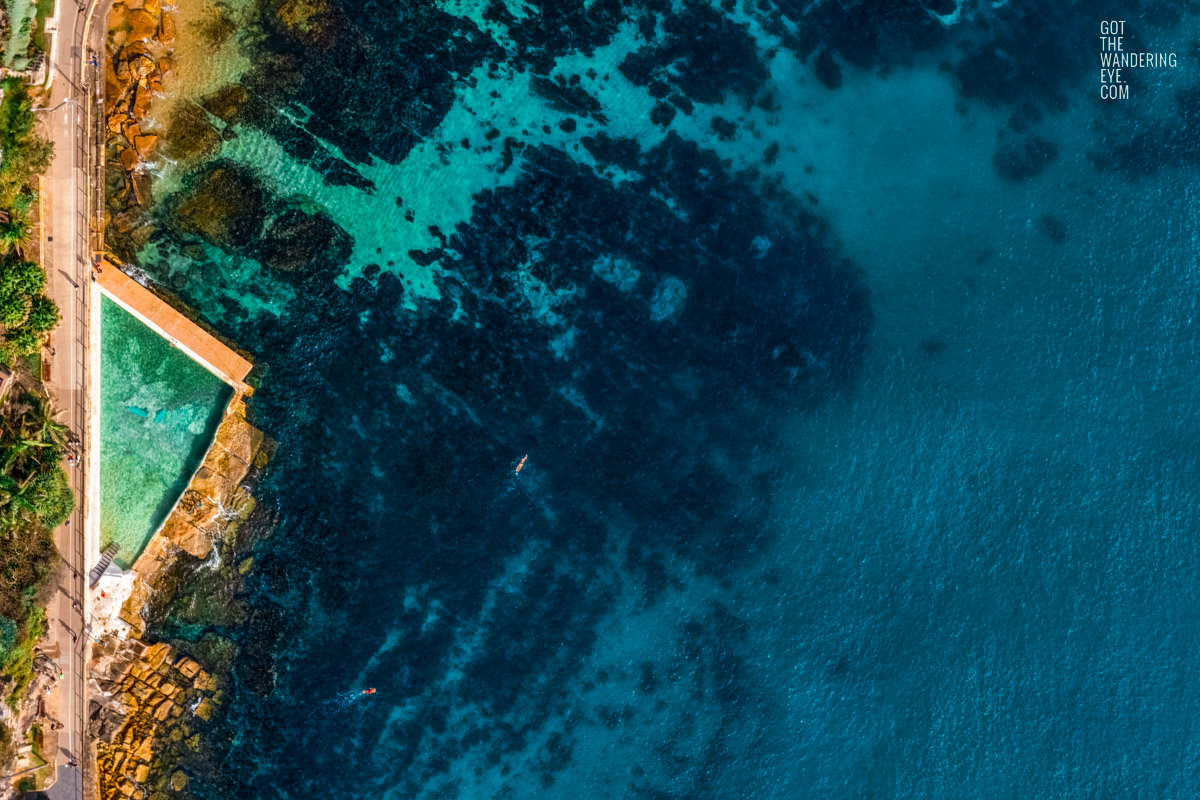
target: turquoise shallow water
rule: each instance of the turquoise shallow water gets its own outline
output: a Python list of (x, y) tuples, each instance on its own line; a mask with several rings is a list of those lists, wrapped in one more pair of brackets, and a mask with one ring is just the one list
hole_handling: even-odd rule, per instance
[(231, 392), (229, 387), (106, 296), (101, 301), (100, 484), (101, 496), (101, 546), (116, 542), (121, 546), (115, 562), (124, 569), (131, 566), (187, 485), (211, 441)]
[[(215, 751), (190, 763), (203, 797), (568, 798), (1188, 797), (1200, 793), (1200, 691), (1188, 677), (1200, 650), (1196, 439), (1200, 222), (1195, 208), (1200, 91), (1189, 71), (1138, 74), (1128, 104), (1099, 104), (1093, 75), (1095, 11), (1086, 4), (857, 3), (831, 3), (376, 4), (331, 4), (319, 36), (259, 11), (246, 109), (230, 121), (218, 159), (268, 196), (243, 245), (218, 244), (178, 225), (166, 198), (141, 263), (255, 353), (267, 367), (254, 407), (281, 450), (261, 490), (279, 520), (242, 597), (248, 623), (215, 631), (238, 641), (233, 698), (207, 733)], [(1184, 51), (1196, 21), (1167, 3), (1127, 13), (1142, 45)], [(280, 244), (294, 231), (318, 256), (298, 266)], [(210, 169), (194, 163), (184, 193)]]

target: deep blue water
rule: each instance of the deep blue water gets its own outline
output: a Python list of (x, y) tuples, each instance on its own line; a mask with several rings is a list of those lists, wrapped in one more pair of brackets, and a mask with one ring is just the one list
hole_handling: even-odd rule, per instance
[[(243, 594), (234, 687), (190, 790), (203, 797), (352, 798), (1190, 797), (1200, 792), (1197, 494), (1198, 244), (1196, 22), (1170, 3), (825, 2), (323, 3), (298, 23), (294, 5), (265, 1), (235, 14), (252, 66), (235, 90), (202, 101), (225, 143), (160, 198), (155, 234), (137, 259), (263, 364), (256, 420), (281, 446), (258, 495), (277, 520)], [(1178, 51), (1181, 68), (1134, 74), (1129, 101), (1100, 103), (1096, 43), (1101, 18), (1129, 20), (1129, 48)], [(195, 223), (185, 199), (207, 193), (235, 204), (221, 236)]]

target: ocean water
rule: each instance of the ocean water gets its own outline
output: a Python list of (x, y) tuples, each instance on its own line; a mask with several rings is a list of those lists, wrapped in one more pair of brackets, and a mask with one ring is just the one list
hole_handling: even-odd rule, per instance
[(101, 299), (101, 385), (100, 402), (101, 548), (115, 541), (121, 547), (114, 561), (123, 568), (129, 568), (169, 513), (203, 459), (232, 393), (228, 386), (108, 297)]
[[(245, 622), (209, 629), (238, 643), (228, 702), (189, 769), (194, 796), (418, 798), (1189, 797), (1200, 791), (1197, 593), (1197, 239), (1196, 20), (1171, 4), (781, 3), (277, 3), (195, 11), (191, 34), (237, 67), (190, 97), (218, 134), (204, 155), (161, 165), (150, 241), (114, 244), (259, 358), (263, 368), (253, 410), (280, 450), (258, 493), (275, 521), (240, 597)], [(1127, 50), (1177, 51), (1180, 68), (1132, 73), (1129, 100), (1099, 101), (1098, 29), (1101, 18), (1128, 20)], [(167, 624), (157, 636), (195, 637)]]

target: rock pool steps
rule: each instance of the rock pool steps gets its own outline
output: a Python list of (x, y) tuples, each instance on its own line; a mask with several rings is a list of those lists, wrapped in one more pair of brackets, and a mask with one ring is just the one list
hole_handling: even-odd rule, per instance
[(89, 574), (89, 587), (94, 588), (111, 563), (118, 553), (120, 548), (119, 544), (114, 542), (105, 548), (98, 563), (93, 567)]

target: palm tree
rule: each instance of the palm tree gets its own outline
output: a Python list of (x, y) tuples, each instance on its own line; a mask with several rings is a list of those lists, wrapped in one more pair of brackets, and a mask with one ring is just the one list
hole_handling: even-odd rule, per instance
[(32, 520), (36, 511), (36, 505), (29, 496), (32, 489), (33, 475), (22, 481), (18, 481), (8, 474), (0, 475), (0, 527), (10, 529), (19, 522)]
[(32, 231), (27, 218), (14, 210), (8, 217), (8, 219), (0, 222), (0, 252), (7, 253), (22, 251), (31, 239)]

